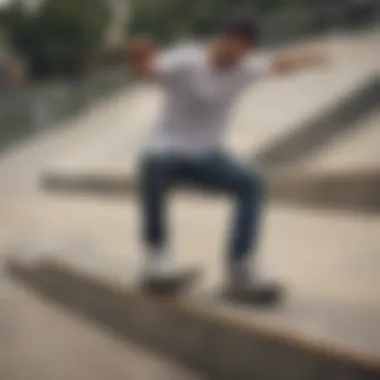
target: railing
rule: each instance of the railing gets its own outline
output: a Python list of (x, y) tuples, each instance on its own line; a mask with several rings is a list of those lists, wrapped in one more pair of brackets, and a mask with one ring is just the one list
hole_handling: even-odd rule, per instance
[(63, 81), (17, 89), (10, 92), (4, 93), (0, 97), (0, 150), (19, 139), (56, 125), (58, 121), (68, 117), (73, 116), (85, 110), (96, 101), (103, 99), (128, 85), (129, 80), (127, 70), (124, 68), (99, 73), (94, 76), (85, 79), (73, 81)]

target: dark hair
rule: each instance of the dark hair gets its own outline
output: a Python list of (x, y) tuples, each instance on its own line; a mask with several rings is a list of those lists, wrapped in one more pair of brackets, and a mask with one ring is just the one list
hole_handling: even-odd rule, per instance
[(228, 18), (226, 22), (225, 22), (221, 31), (221, 34), (227, 36), (234, 36), (242, 38), (246, 40), (251, 43), (258, 42), (261, 36), (259, 22), (256, 16), (246, 12), (239, 12)]

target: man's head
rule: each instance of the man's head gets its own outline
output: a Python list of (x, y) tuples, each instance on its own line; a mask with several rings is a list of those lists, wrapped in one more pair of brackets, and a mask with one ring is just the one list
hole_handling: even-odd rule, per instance
[(215, 64), (222, 68), (233, 67), (248, 55), (259, 39), (260, 32), (258, 22), (254, 16), (246, 14), (237, 14), (229, 19), (225, 24), (215, 42), (213, 48), (213, 59)]

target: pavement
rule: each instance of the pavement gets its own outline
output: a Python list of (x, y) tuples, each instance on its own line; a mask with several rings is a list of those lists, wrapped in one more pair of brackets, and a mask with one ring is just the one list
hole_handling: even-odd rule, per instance
[[(126, 262), (126, 272), (136, 276), (140, 262), (139, 221), (137, 206), (133, 198), (124, 200), (50, 195), (40, 190), (38, 180), (45, 169), (58, 165), (69, 167), (99, 167), (100, 162), (107, 170), (133, 170), (133, 158), (160, 101), (158, 92), (148, 87), (142, 87), (125, 93), (50, 132), (27, 141), (2, 154), (0, 161), (0, 253), (0, 263), (5, 264), (5, 255), (16, 248), (28, 247), (37, 251), (46, 250), (86, 257), (85, 252), (102, 256), (104, 262)], [(380, 318), (379, 234), (380, 218), (375, 216), (269, 205), (259, 259), (268, 272), (283, 279), (291, 293), (288, 306), (280, 313), (257, 312), (247, 309), (225, 307), (221, 312), (230, 318), (249, 325), (252, 321), (279, 326), (307, 338), (356, 351), (359, 355), (380, 360), (380, 333), (378, 322)], [(112, 373), (116, 378), (149, 378), (157, 370), (165, 379), (178, 378), (172, 364), (132, 345), (121, 344), (117, 339), (86, 324), (60, 309), (56, 309), (10, 282), (2, 272), (0, 298), (0, 336), (7, 344), (0, 347), (0, 377), (6, 379), (57, 379), (70, 377), (74, 379), (101, 378)], [(259, 149), (267, 142), (285, 131), (292, 121), (319, 111), (331, 96), (335, 98), (378, 68), (373, 59), (378, 37), (371, 34), (348, 40), (340, 36), (333, 37), (329, 44), (342, 52), (339, 70), (333, 72), (306, 73), (296, 78), (261, 84), (247, 97), (236, 123), (238, 127), (232, 143), (242, 155), (248, 149)], [(198, 197), (180, 194), (176, 197), (171, 211), (173, 232), (172, 251), (181, 263), (194, 263), (208, 269), (200, 286), (200, 290), (214, 290), (223, 279), (223, 247), (231, 205), (222, 198)], [(262, 105), (273, 102), (281, 106), (276, 113)]]
[[(99, 380), (108, 377), (113, 379), (162, 380), (174, 379), (193, 380), (202, 378), (190, 370), (182, 368), (161, 355), (120, 339), (117, 335), (81, 319), (64, 309), (50, 303), (9, 279), (4, 269), (6, 256), (11, 246), (28, 242), (32, 245), (62, 247), (73, 246), (80, 250), (92, 248), (92, 239), (97, 236), (108, 246), (114, 238), (109, 234), (112, 227), (107, 225), (110, 220), (99, 215), (91, 215), (91, 210), (105, 211), (113, 219), (111, 208), (106, 204), (101, 205), (95, 200), (86, 205), (86, 201), (65, 201), (58, 199), (52, 199), (39, 191), (38, 177), (42, 167), (58, 153), (68, 150), (73, 142), (89, 137), (96, 127), (80, 129), (78, 119), (72, 128), (59, 129), (24, 142), (2, 154), (0, 161), (0, 339), (0, 378), (6, 380), (57, 380), (69, 378), (75, 380)], [(120, 225), (120, 229), (116, 228), (117, 234), (122, 232), (124, 226)]]
[[(266, 271), (284, 281), (288, 287), (291, 297), (286, 308), (281, 313), (259, 312), (238, 308), (223, 308), (222, 314), (245, 324), (258, 323), (264, 326), (276, 326), (310, 339), (351, 350), (362, 356), (378, 357), (380, 353), (378, 321), (380, 317), (380, 306), (375, 300), (380, 299), (378, 263), (380, 247), (379, 235), (380, 221), (378, 216), (359, 215), (273, 206), (268, 207), (260, 256), (260, 260)], [(37, 252), (49, 251), (65, 257), (67, 253), (88, 263), (92, 254), (102, 257), (102, 268), (115, 266), (124, 273), (125, 278), (133, 279), (137, 274), (141, 261), (139, 238), (139, 218), (137, 205), (133, 199), (112, 199), (49, 195), (40, 191), (35, 182), (35, 175), (52, 156), (58, 152), (58, 141), (51, 153), (36, 154), (39, 150), (34, 150), (34, 142), (30, 142), (8, 156), (1, 177), (5, 184), (0, 205), (1, 241), (2, 253), (7, 254), (13, 249), (21, 251), (26, 247)], [(207, 292), (217, 288), (223, 277), (223, 264), (224, 240), (220, 238), (226, 235), (231, 205), (222, 198), (196, 197), (181, 194), (175, 198), (171, 212), (173, 254), (180, 263), (200, 265), (207, 271), (198, 291)], [(44, 313), (33, 297), (27, 294), (15, 302), (18, 309), (9, 317), (8, 304), (19, 297), (6, 285), (0, 313), (8, 323), (27, 323), (35, 307), (40, 309), (34, 313)], [(27, 354), (21, 354), (15, 357), (14, 366), (29, 365)], [(68, 139), (61, 138), (60, 143), (64, 149)], [(41, 324), (41, 334), (50, 331)], [(23, 338), (32, 344), (36, 338)], [(25, 343), (19, 342), (20, 353)], [(14, 355), (19, 351), (15, 342)], [(75, 345), (76, 334), (70, 342)], [(38, 329), (30, 325), (24, 329)]]
[(0, 302), (0, 378), (6, 380), (61, 380), (69, 378), (75, 380), (103, 380), (107, 378), (118, 380), (200, 380), (200, 377), (174, 364), (158, 354), (149, 352), (136, 345), (120, 340), (117, 336), (90, 324), (86, 321), (72, 315), (64, 309), (48, 303), (29, 293), (20, 288), (8, 289), (8, 295), (1, 289)]

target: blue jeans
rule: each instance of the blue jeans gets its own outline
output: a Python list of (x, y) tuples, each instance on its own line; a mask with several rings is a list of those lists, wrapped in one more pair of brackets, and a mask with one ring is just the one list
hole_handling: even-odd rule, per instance
[(173, 153), (164, 153), (148, 154), (142, 159), (140, 171), (140, 186), (143, 220), (143, 239), (149, 247), (159, 250), (165, 247), (167, 238), (166, 211), (167, 196), (173, 188), (187, 184), (192, 184), (227, 193), (236, 203), (236, 209), (228, 246), (228, 256), (230, 260), (239, 260), (244, 258), (255, 250), (258, 240), (262, 205), (265, 192), (264, 182), (260, 175), (252, 169), (247, 168), (224, 153), (220, 152), (215, 152), (196, 158), (189, 158)]

